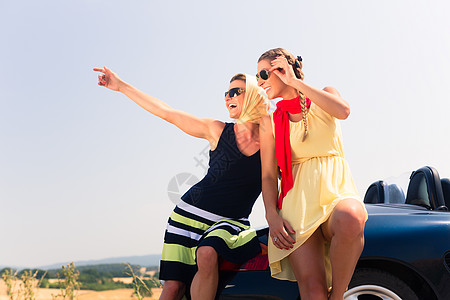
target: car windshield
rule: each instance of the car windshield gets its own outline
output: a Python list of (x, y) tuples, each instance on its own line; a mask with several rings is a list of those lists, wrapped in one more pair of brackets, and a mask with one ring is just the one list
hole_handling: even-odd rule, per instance
[(397, 176), (394, 176), (383, 179), (385, 203), (405, 203), (405, 196), (408, 188), (409, 180), (412, 172), (405, 172)]

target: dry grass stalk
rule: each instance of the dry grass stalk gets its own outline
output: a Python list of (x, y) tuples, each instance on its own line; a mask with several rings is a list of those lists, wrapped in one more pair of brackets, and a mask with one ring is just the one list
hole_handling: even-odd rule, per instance
[(63, 264), (61, 272), (58, 272), (58, 279), (60, 279), (60, 294), (56, 295), (51, 294), (54, 300), (60, 298), (66, 300), (73, 300), (78, 298), (78, 292), (80, 288), (80, 284), (78, 281), (79, 273), (80, 272), (76, 270), (73, 262), (65, 266)]
[(38, 271), (34, 272), (33, 274), (31, 270), (25, 270), (19, 279), (17, 272), (13, 272), (12, 269), (6, 269), (2, 275), (2, 277), (6, 285), (7, 289), (7, 295), (10, 300), (22, 300), (20, 299), (29, 300), (36, 300), (36, 296), (38, 288), (41, 284), (42, 280), (45, 276), (45, 273), (39, 280), (37, 279)]

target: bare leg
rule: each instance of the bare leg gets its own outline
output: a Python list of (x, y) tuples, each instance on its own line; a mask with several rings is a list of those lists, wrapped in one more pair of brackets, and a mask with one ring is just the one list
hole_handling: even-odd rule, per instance
[(182, 299), (183, 295), (184, 295), (186, 286), (183, 282), (172, 280), (168, 280), (164, 282), (163, 290), (161, 294), (159, 299), (162, 300), (178, 300)]
[(219, 273), (218, 275), (218, 255), (214, 248), (207, 246), (202, 246), (197, 249), (197, 262), (198, 270), (193, 280), (191, 287), (191, 296), (193, 300), (201, 300), (214, 299), (217, 291)]
[(359, 201), (354, 199), (344, 199), (336, 206), (330, 217), (322, 226), (322, 231), (325, 238), (331, 242), (330, 251), (330, 258), (332, 270), (332, 291), (329, 299), (336, 300), (343, 300), (343, 296), (349, 284), (357, 262), (360, 256), (364, 246), (364, 236), (365, 214), (363, 207)]
[(327, 291), (326, 276), (324, 262), (324, 240), (320, 230), (316, 230), (316, 232), (302, 245), (289, 255), (289, 260), (298, 283), (300, 294), (302, 300), (308, 300), (312, 299), (317, 300), (323, 300), (327, 299)]

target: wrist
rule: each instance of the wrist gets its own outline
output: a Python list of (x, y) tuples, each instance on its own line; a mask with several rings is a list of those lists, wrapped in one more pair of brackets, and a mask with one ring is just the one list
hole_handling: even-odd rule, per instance
[(130, 87), (131, 86), (127, 83), (121, 80), (119, 80), (119, 82), (117, 84), (117, 91), (118, 91), (125, 94), (126, 92)]
[(266, 212), (265, 216), (267, 221), (269, 222), (269, 220), (273, 219), (273, 218), (278, 216), (278, 212), (277, 212), (276, 208), (271, 208), (273, 209), (266, 210)]
[(302, 80), (301, 80), (296, 77), (292, 78), (291, 78), (287, 84), (288, 85), (295, 88), (296, 90), (300, 90), (302, 85)]

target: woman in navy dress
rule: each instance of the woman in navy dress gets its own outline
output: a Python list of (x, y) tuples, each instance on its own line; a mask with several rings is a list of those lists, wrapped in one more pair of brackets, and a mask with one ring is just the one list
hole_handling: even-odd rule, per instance
[(208, 171), (204, 178), (183, 195), (169, 218), (165, 234), (163, 250), (160, 265), (160, 279), (165, 281), (160, 299), (180, 299), (190, 291), (191, 299), (214, 299), (217, 290), (219, 258), (235, 263), (242, 263), (258, 254), (260, 249), (255, 230), (250, 228), (248, 218), (254, 203), (261, 191), (261, 166), (259, 150), (259, 119), (266, 114), (267, 95), (257, 84), (255, 76), (238, 73), (231, 79), (229, 89), (225, 94), (225, 104), (231, 118), (236, 119), (236, 123), (226, 123), (212, 119), (202, 119), (182, 111), (174, 109), (162, 101), (142, 92), (119, 78), (114, 72), (105, 67), (93, 69), (99, 72), (99, 85), (122, 93), (151, 113), (175, 125), (189, 135), (208, 140), (211, 149)]

